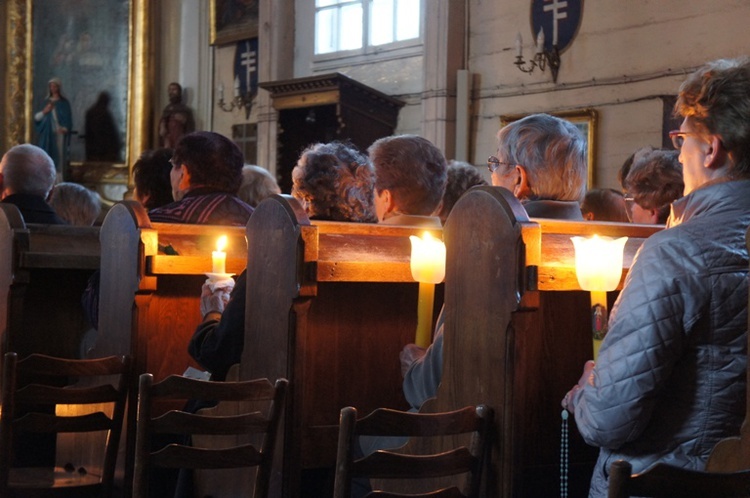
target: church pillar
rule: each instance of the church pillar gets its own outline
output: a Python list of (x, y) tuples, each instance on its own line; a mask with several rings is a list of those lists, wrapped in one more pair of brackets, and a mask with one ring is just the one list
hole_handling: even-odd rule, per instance
[[(293, 78), (294, 48), (294, 0), (261, 0), (259, 6), (259, 61), (258, 76), (259, 83)], [(278, 114), (272, 106), (270, 92), (260, 90), (257, 97), (258, 121), (257, 164), (268, 169), (272, 174), (276, 175), (277, 143), (277, 128)]]
[(422, 95), (422, 135), (443, 150), (448, 159), (455, 158), (457, 74), (459, 70), (464, 69), (467, 63), (465, 54), (466, 40), (466, 2), (462, 0), (431, 0), (425, 3), (426, 10), (424, 36), (424, 87)]

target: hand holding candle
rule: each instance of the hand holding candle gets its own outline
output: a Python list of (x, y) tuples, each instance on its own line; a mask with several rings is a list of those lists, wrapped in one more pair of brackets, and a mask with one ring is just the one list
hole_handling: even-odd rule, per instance
[(411, 267), (412, 277), (419, 282), (418, 321), (415, 342), (418, 346), (427, 347), (431, 343), (432, 320), (434, 301), (434, 285), (441, 282), (445, 275), (445, 268), (446, 250), (443, 242), (425, 232), (424, 237), (409, 236), (412, 245), (411, 258)]

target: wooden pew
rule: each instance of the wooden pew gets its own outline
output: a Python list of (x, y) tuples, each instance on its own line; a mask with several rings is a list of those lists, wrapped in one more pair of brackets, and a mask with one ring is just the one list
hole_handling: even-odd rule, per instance
[[(133, 354), (137, 375), (146, 372), (153, 373), (156, 382), (171, 374), (182, 374), (188, 365), (198, 367), (187, 354), (187, 345), (202, 317), (200, 313), (200, 292), (207, 273), (212, 271), (211, 255), (219, 236), (226, 235), (229, 240), (227, 248), (227, 272), (240, 273), (244, 268), (246, 261), (245, 229), (240, 227), (157, 223), (151, 223), (144, 208), (134, 201), (125, 201), (114, 206), (107, 215), (101, 229), (102, 255), (99, 312), (99, 334), (95, 351), (97, 355), (114, 354)], [(178, 254), (166, 254), (173, 249)]]
[(17, 207), (10, 204), (0, 204), (0, 296), (2, 309), (0, 313), (0, 331), (2, 335), (1, 355), (12, 350), (23, 356), (32, 353), (41, 353), (69, 358), (81, 358), (81, 339), (90, 327), (84, 316), (81, 299), (89, 277), (99, 266), (99, 229), (95, 227), (25, 224)]
[[(81, 299), (89, 278), (99, 267), (100, 257), (99, 228), (61, 225), (26, 224), (16, 206), (9, 204), (0, 204), (0, 307), (0, 331), (2, 335), (0, 358), (7, 352), (14, 351), (22, 357), (32, 353), (40, 353), (67, 358), (81, 358), (87, 355), (82, 340), (92, 331), (83, 311)], [(58, 435), (56, 447), (56, 462), (60, 467), (70, 462), (77, 467), (92, 469), (101, 463), (102, 456), (91, 450), (94, 441), (85, 435)], [(67, 407), (60, 405), (58, 411), (68, 411)]]
[[(485, 476), (483, 497), (520, 497), (553, 496), (559, 494), (561, 399), (580, 376), (584, 362), (593, 356), (588, 293), (581, 291), (575, 276), (573, 247), (569, 237), (576, 235), (630, 236), (625, 251), (623, 278), (643, 240), (663, 227), (638, 225), (529, 219), (521, 205), (507, 190), (490, 187), (474, 188), (459, 200), (448, 219), (443, 233), (447, 251), (443, 376), (437, 397), (426, 402), (421, 412), (442, 411), (484, 402), (495, 408), (496, 418), (490, 463)], [(585, 496), (597, 451), (582, 441), (570, 417), (570, 469), (569, 496)]]
[[(320, 496), (326, 492), (309, 484), (302, 487), (302, 474), (309, 476), (316, 469), (330, 469), (335, 463), (339, 410), (352, 404), (365, 413), (377, 407), (407, 408), (401, 389), (402, 380), (398, 355), (404, 345), (415, 340), (418, 286), (412, 279), (409, 266), (410, 250), (409, 235), (423, 233), (424, 229), (382, 225), (309, 221), (297, 201), (287, 196), (275, 196), (260, 204), (248, 223), (248, 282), (245, 345), (240, 366), (242, 379), (287, 377), (291, 382), (283, 425), (283, 442), (277, 454), (283, 458), (283, 496)], [(437, 301), (435, 311), (441, 308)]]
[[(135, 201), (125, 201), (110, 208), (101, 228), (101, 272), (99, 302), (99, 330), (93, 355), (132, 354), (134, 363), (133, 386), (137, 386), (137, 378), (141, 373), (150, 372), (159, 381), (171, 374), (182, 374), (188, 366), (200, 368), (187, 353), (188, 343), (201, 319), (200, 306), (201, 286), (212, 269), (211, 254), (220, 235), (228, 236), (226, 271), (237, 274), (243, 270), (247, 259), (244, 227), (151, 223), (144, 208)], [(132, 474), (135, 427), (135, 409), (129, 409), (126, 428), (127, 476)], [(157, 406), (159, 411), (183, 407), (180, 402)], [(130, 407), (136, 407), (137, 387), (130, 394)], [(177, 255), (164, 253), (167, 246), (176, 251)]]

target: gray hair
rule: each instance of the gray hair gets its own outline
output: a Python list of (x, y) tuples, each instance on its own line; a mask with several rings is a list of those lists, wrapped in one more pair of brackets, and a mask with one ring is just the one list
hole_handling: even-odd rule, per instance
[(279, 194), (281, 190), (274, 176), (267, 170), (259, 166), (246, 164), (242, 170), (242, 182), (236, 195), (249, 205), (255, 208), (263, 200), (273, 194)]
[(587, 176), (586, 144), (580, 131), (571, 122), (546, 114), (534, 114), (504, 126), (498, 133), (498, 151), (504, 161), (524, 167), (532, 194), (529, 198), (538, 200), (581, 201), (585, 195)]
[(3, 158), (4, 166), (2, 170), (4, 187), (14, 193), (37, 195), (46, 199), (55, 182), (56, 172), (53, 161), (47, 153), (41, 148), (31, 144), (21, 144), (13, 147), (7, 151)]
[(72, 225), (83, 226), (92, 226), (101, 212), (101, 207), (100, 196), (96, 193), (81, 185), (76, 183), (63, 182), (58, 184), (53, 188), (50, 200), (49, 202), (59, 217)]

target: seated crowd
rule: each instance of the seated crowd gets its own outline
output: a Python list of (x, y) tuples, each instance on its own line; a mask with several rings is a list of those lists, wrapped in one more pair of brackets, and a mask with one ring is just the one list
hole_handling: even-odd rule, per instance
[[(497, 134), (497, 150), (487, 161), (492, 185), (506, 188), (520, 201), (531, 218), (665, 224), (667, 228), (649, 238), (641, 248), (615, 304), (597, 362), (587, 362), (580, 379), (562, 400), (586, 442), (601, 449), (591, 482), (590, 497), (606, 496), (609, 465), (617, 459), (627, 458), (638, 473), (658, 462), (702, 470), (714, 445), (723, 438), (737, 435), (745, 414), (748, 255), (745, 246), (745, 234), (750, 222), (750, 64), (744, 60), (719, 60), (701, 67), (681, 85), (674, 113), (683, 119), (680, 129), (670, 133), (676, 151), (645, 148), (636, 152), (621, 172), (624, 193), (611, 189), (587, 189), (586, 141), (572, 123), (547, 114), (534, 114), (504, 126)], [(365, 153), (348, 143), (313, 143), (302, 152), (292, 172), (292, 196), (298, 200), (310, 219), (440, 228), (459, 197), (471, 187), (488, 184), (473, 165), (446, 160), (442, 152), (427, 139), (414, 135), (397, 135), (376, 140)], [(134, 165), (135, 199), (143, 204), (153, 222), (245, 226), (261, 200), (281, 191), (272, 176), (261, 167), (245, 165), (241, 151), (231, 140), (215, 132), (188, 133), (171, 149), (146, 150)], [(100, 201), (82, 186), (55, 183), (55, 166), (44, 150), (29, 144), (10, 148), (0, 162), (0, 202), (16, 204), (27, 223), (92, 225), (99, 216)], [(190, 355), (217, 380), (224, 380), (231, 365), (239, 362), (244, 346), (245, 296), (248, 283), (245, 272), (222, 287), (206, 283), (200, 291), (202, 320), (187, 347)], [(400, 354), (404, 396), (414, 411), (436, 394), (443, 374), (443, 312), (436, 323), (433, 343), (426, 349), (407, 343)], [(393, 441), (361, 441), (363, 453), (397, 444)], [(96, 299), (89, 310), (96, 325)], [(742, 107), (735, 103), (736, 95), (745, 95)]]

